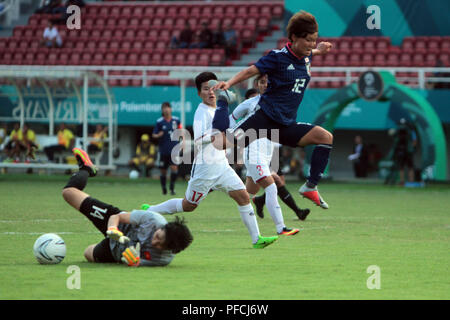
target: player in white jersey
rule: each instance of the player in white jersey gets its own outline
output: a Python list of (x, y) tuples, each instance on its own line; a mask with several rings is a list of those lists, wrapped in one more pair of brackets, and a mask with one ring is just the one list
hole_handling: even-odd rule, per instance
[[(278, 237), (262, 237), (259, 232), (259, 228), (256, 219), (253, 208), (250, 202), (250, 198), (242, 181), (236, 173), (230, 166), (226, 157), (226, 151), (217, 149), (211, 144), (200, 144), (196, 144), (197, 148), (195, 158), (192, 166), (191, 175), (184, 199), (172, 199), (160, 204), (154, 206), (150, 206), (149, 210), (158, 212), (164, 214), (171, 214), (179, 212), (189, 212), (195, 210), (199, 204), (203, 201), (211, 190), (220, 190), (225, 192), (236, 201), (242, 219), (250, 234), (254, 248), (262, 248), (274, 242)], [(209, 72), (203, 72), (197, 76), (195, 80), (199, 96), (202, 100), (195, 113), (193, 127), (195, 141), (201, 140), (202, 137), (211, 133), (213, 126), (213, 120), (216, 109), (216, 103), (217, 99), (207, 82), (211, 80), (217, 80), (216, 74)]]

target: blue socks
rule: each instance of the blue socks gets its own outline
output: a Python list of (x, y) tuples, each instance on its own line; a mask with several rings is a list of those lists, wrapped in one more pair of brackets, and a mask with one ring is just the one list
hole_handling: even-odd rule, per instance
[(307, 184), (308, 187), (313, 188), (318, 184), (325, 170), (328, 163), (329, 157), (332, 147), (332, 145), (328, 144), (320, 144), (316, 145), (312, 153), (311, 159), (310, 176), (308, 177)]
[(217, 106), (212, 123), (212, 128), (215, 129), (219, 130), (220, 132), (224, 132), (225, 130), (229, 128), (230, 123), (229, 118), (229, 114), (228, 105), (227, 101), (221, 100), (217, 100)]

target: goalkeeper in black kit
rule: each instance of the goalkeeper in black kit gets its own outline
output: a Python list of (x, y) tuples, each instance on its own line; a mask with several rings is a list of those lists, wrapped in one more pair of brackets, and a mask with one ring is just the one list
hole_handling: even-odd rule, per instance
[(130, 212), (121, 210), (118, 208), (95, 199), (83, 191), (89, 178), (95, 176), (97, 172), (88, 155), (84, 150), (74, 147), (73, 152), (78, 162), (80, 170), (71, 176), (67, 185), (63, 188), (62, 195), (66, 202), (86, 216), (105, 237), (101, 242), (88, 246), (83, 254), (89, 262), (106, 263), (122, 262), (130, 266), (164, 266), (169, 264), (176, 254), (187, 248), (193, 240), (191, 233), (183, 221), (177, 217), (175, 221), (169, 223), (161, 214), (147, 210), (134, 210)]

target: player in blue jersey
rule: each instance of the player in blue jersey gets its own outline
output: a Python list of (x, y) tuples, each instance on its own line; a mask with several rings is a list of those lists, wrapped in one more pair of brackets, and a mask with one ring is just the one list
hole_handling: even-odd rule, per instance
[(172, 140), (172, 134), (174, 130), (181, 129), (181, 123), (178, 117), (172, 116), (172, 109), (169, 102), (164, 102), (161, 107), (162, 111), (162, 117), (158, 119), (153, 132), (152, 137), (159, 140), (159, 148), (158, 152), (159, 157), (160, 179), (163, 194), (167, 194), (166, 182), (167, 170), (170, 167), (171, 172), (170, 177), (170, 183), (169, 187), (172, 195), (175, 195), (175, 183), (178, 173), (178, 165), (173, 161), (171, 156), (172, 150), (180, 141)]
[[(328, 209), (328, 204), (323, 200), (318, 191), (317, 185), (328, 163), (330, 152), (332, 148), (333, 138), (332, 134), (323, 128), (308, 123), (296, 122), (298, 110), (311, 76), (310, 69), (312, 56), (327, 54), (331, 49), (331, 43), (321, 42), (316, 46), (318, 35), (318, 25), (314, 16), (308, 12), (302, 11), (292, 16), (287, 27), (287, 33), (289, 41), (282, 50), (274, 50), (258, 60), (255, 64), (239, 72), (228, 81), (219, 83), (212, 89), (217, 90), (226, 90), (239, 83), (259, 74), (268, 74), (268, 86), (266, 91), (261, 95), (256, 112), (239, 122), (232, 131), (234, 143), (246, 146), (256, 138), (266, 137), (274, 141), (278, 132), (279, 144), (295, 147), (304, 147), (308, 145), (316, 145), (312, 153), (310, 173), (306, 183), (299, 188), (299, 193), (324, 209)], [(216, 110), (215, 128), (223, 132), (227, 128), (228, 106), (226, 99), (221, 99), (218, 103), (218, 113)], [(249, 129), (257, 135), (248, 135)], [(266, 129), (266, 133), (259, 131), (261, 129)]]

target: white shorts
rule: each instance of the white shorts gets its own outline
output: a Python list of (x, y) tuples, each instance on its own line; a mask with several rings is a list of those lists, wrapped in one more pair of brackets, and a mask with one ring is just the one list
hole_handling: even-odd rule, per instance
[(260, 164), (249, 164), (245, 163), (246, 168), (247, 170), (247, 174), (246, 172), (247, 177), (251, 177), (254, 182), (256, 183), (260, 180), (268, 176), (271, 176), (271, 170), (268, 164), (264, 163)]
[(186, 200), (193, 204), (197, 205), (204, 199), (205, 199), (210, 190), (218, 190), (223, 191), (227, 193), (233, 191), (242, 190), (246, 189), (245, 185), (233, 169), (229, 165), (225, 165), (222, 174), (215, 179), (204, 179), (200, 177), (198, 178), (195, 177), (190, 180), (185, 194)]

